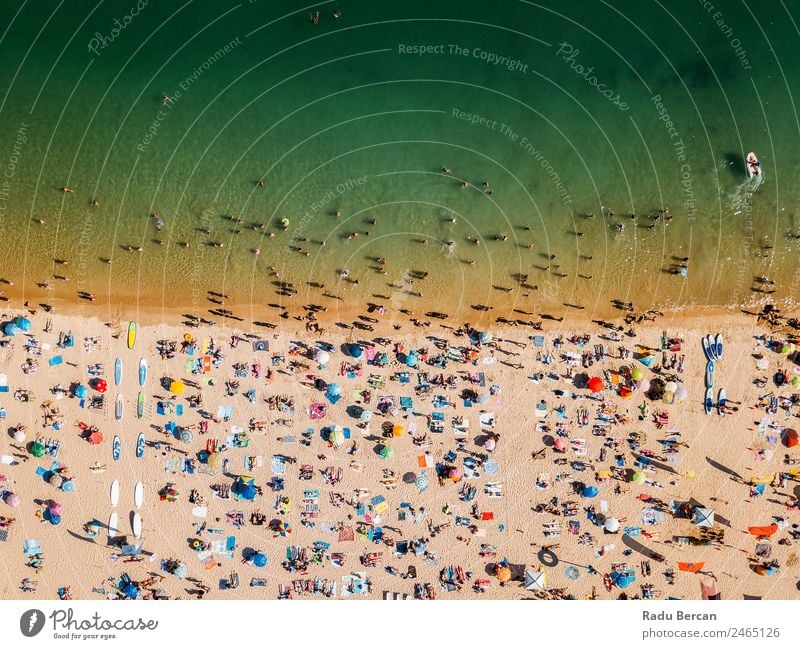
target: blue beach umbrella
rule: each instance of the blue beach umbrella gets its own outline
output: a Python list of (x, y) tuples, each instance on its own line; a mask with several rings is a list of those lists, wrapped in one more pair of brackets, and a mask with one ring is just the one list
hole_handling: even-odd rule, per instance
[(77, 398), (82, 399), (86, 397), (88, 393), (88, 388), (84, 385), (80, 384), (74, 387), (73, 393)]
[(328, 387), (326, 392), (327, 396), (332, 397), (336, 397), (341, 396), (341, 387), (336, 383), (331, 383)]
[(21, 331), (19, 327), (13, 322), (9, 322), (3, 325), (3, 333), (8, 336), (14, 336)]
[(262, 553), (256, 553), (252, 558), (252, 562), (254, 566), (259, 567), (263, 567), (267, 565), (267, 556)]
[(31, 321), (25, 317), (19, 316), (14, 319), (14, 323), (21, 331), (26, 332), (30, 331), (31, 327)]
[(363, 353), (363, 350), (361, 346), (356, 344), (350, 344), (349, 351), (352, 357), (357, 359), (361, 357)]
[(588, 498), (592, 498), (598, 496), (598, 487), (591, 485), (584, 487), (582, 491), (582, 496)]
[(416, 355), (412, 352), (412, 353), (408, 354), (405, 359), (405, 362), (408, 367), (415, 367), (418, 363), (418, 359)]

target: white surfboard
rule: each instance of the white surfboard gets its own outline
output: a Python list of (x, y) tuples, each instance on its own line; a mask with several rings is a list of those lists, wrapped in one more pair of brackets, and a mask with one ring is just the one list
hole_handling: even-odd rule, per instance
[(119, 480), (114, 480), (111, 485), (110, 492), (110, 502), (112, 507), (116, 507), (119, 501), (120, 489)]
[(134, 493), (134, 502), (137, 509), (142, 507), (143, 501), (143, 484), (140, 480), (135, 486)]
[(123, 417), (124, 405), (124, 400), (122, 394), (118, 394), (116, 399), (115, 408), (115, 418), (120, 421)]
[(108, 537), (112, 538), (117, 536), (119, 532), (118, 527), (118, 516), (116, 512), (112, 512), (109, 518), (108, 528)]
[(137, 511), (133, 513), (131, 528), (136, 539), (141, 538), (142, 530), (142, 520), (140, 515)]

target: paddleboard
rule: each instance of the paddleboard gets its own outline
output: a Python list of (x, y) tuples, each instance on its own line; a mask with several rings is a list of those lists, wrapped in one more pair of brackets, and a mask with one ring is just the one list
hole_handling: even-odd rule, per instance
[(148, 366), (145, 358), (140, 359), (138, 375), (139, 385), (144, 386), (147, 376), (147, 368)]
[(723, 354), (723, 339), (721, 333), (717, 333), (715, 340), (714, 353), (717, 359), (721, 359)]
[(137, 439), (136, 450), (136, 455), (137, 459), (141, 459), (144, 453), (145, 447), (145, 438), (143, 433), (140, 433)]
[(120, 459), (121, 451), (121, 442), (119, 436), (115, 436), (113, 440), (112, 447), (112, 457), (115, 462)]
[(118, 394), (116, 399), (115, 408), (115, 418), (120, 421), (123, 417), (124, 407), (124, 402), (122, 394)]
[(704, 409), (706, 414), (710, 414), (713, 408), (714, 403), (713, 400), (713, 388), (709, 387), (706, 391), (704, 405)]
[(711, 335), (706, 335), (702, 340), (702, 345), (704, 353), (708, 361), (712, 361), (715, 360), (715, 345), (712, 339)]
[(129, 349), (133, 349), (135, 344), (137, 331), (137, 325), (135, 321), (130, 321), (128, 330), (127, 335), (127, 345)]
[(141, 508), (143, 503), (143, 484), (140, 480), (135, 486), (134, 491), (134, 501), (136, 508)]
[(116, 507), (119, 501), (120, 489), (119, 480), (114, 480), (111, 485), (110, 490), (110, 502), (112, 507)]
[(108, 527), (108, 534), (109, 538), (116, 537), (118, 532), (118, 516), (116, 512), (112, 512), (109, 518)]
[(142, 419), (144, 414), (144, 393), (139, 391), (137, 399), (137, 418)]
[(717, 406), (719, 415), (723, 414), (722, 408), (726, 405), (727, 399), (726, 392), (724, 388), (720, 388), (718, 395)]
[(711, 388), (714, 382), (715, 362), (712, 360), (707, 362), (705, 376), (705, 384), (706, 388)]
[(115, 362), (114, 373), (114, 377), (115, 385), (120, 385), (122, 376), (122, 359), (116, 358)]
[(141, 538), (142, 530), (142, 520), (140, 515), (138, 512), (134, 512), (132, 516), (131, 527), (134, 535), (136, 539)]

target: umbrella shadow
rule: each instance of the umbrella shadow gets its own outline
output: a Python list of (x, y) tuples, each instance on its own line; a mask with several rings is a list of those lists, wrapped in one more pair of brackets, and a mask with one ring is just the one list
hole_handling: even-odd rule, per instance
[(659, 562), (663, 562), (664, 558), (663, 556), (627, 535), (623, 535), (622, 539), (622, 543), (632, 550), (645, 556), (649, 559), (652, 559)]
[(743, 477), (735, 471), (718, 462), (710, 457), (706, 456), (706, 461), (714, 468), (726, 474), (739, 481), (743, 481)]

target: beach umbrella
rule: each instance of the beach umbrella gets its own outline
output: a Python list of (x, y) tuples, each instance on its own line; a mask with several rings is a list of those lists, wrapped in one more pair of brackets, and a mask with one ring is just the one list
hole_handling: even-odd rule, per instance
[(21, 331), (19, 327), (13, 322), (8, 322), (3, 325), (3, 333), (8, 336), (14, 336)]
[(369, 423), (371, 420), (373, 416), (373, 412), (370, 410), (363, 410), (361, 413), (360, 417), (360, 421), (363, 423)]
[(598, 377), (593, 377), (589, 379), (587, 384), (587, 388), (594, 393), (600, 392), (603, 388), (603, 381)]
[(100, 444), (103, 440), (103, 436), (101, 432), (97, 430), (93, 430), (87, 437), (87, 441), (92, 445), (96, 445)]
[(182, 381), (177, 380), (173, 380), (170, 384), (169, 389), (170, 392), (176, 395), (182, 394), (185, 390), (186, 386)]
[(249, 484), (245, 484), (240, 486), (239, 496), (243, 499), (250, 501), (254, 500), (257, 494), (257, 491), (255, 486)]
[(41, 443), (37, 441), (31, 444), (30, 449), (30, 453), (35, 457), (39, 458), (45, 455), (45, 446)]
[(263, 567), (267, 565), (267, 558), (264, 554), (259, 552), (259, 553), (254, 554), (251, 560), (255, 567)]
[(101, 378), (94, 381), (94, 385), (93, 386), (96, 391), (104, 394), (107, 390), (107, 381)]
[(686, 387), (683, 383), (678, 383), (675, 392), (675, 399), (678, 401), (683, 401), (687, 398), (688, 394)]
[(88, 393), (88, 390), (86, 386), (81, 384), (77, 384), (73, 389), (73, 393), (76, 398), (82, 399), (86, 397)]
[(389, 357), (387, 353), (386, 354), (385, 352), (380, 355), (378, 359), (378, 363), (380, 366), (384, 366), (388, 365), (389, 361)]
[(597, 496), (599, 491), (597, 487), (592, 485), (588, 485), (583, 488), (582, 492), (582, 496), (586, 498), (593, 498)]
[(631, 478), (631, 482), (638, 485), (644, 484), (646, 478), (644, 473), (640, 471), (636, 471)]
[(653, 362), (654, 362), (656, 358), (655, 355), (648, 355), (642, 357), (638, 359), (640, 363), (647, 367), (650, 367)]
[(330, 359), (330, 354), (324, 350), (320, 350), (316, 353), (315, 360), (319, 365), (324, 365), (328, 363)]
[(626, 386), (622, 386), (619, 391), (619, 393), (620, 397), (625, 398), (631, 398), (633, 394), (633, 392), (630, 388)]
[(618, 576), (616, 582), (617, 586), (622, 589), (627, 588), (635, 579), (626, 574), (622, 574)]
[(63, 483), (64, 479), (60, 474), (56, 473), (52, 473), (48, 479), (48, 483), (57, 488), (61, 488)]
[(337, 397), (341, 396), (341, 388), (339, 384), (335, 383), (331, 383), (328, 387), (326, 393), (330, 397)]
[(638, 382), (636, 388), (638, 392), (645, 393), (649, 391), (651, 385), (649, 379), (643, 379)]
[(641, 367), (637, 366), (631, 370), (631, 379), (635, 381), (641, 380), (644, 376), (644, 371)]
[(19, 316), (13, 320), (14, 324), (23, 332), (29, 332), (31, 328), (31, 321), (25, 317)]
[(495, 575), (500, 583), (504, 583), (510, 580), (512, 576), (511, 570), (506, 566), (496, 566), (495, 571)]
[(423, 474), (419, 476), (415, 479), (415, 484), (422, 492), (427, 488), (429, 484), (427, 476)]
[(492, 341), (493, 337), (491, 333), (487, 331), (484, 331), (486, 332), (482, 332), (479, 336), (479, 339), (482, 344), (484, 344), (488, 343)]
[(393, 448), (387, 445), (381, 445), (379, 450), (379, 454), (382, 459), (388, 459), (392, 457), (394, 453)]
[(480, 404), (484, 404), (488, 402), (489, 400), (489, 394), (487, 393), (482, 393), (478, 394), (476, 399), (476, 403)]
[(666, 404), (672, 404), (674, 401), (675, 397), (675, 393), (676, 392), (667, 390), (663, 393), (662, 398), (662, 402)]
[(496, 446), (496, 439), (493, 437), (488, 437), (485, 443), (484, 444), (485, 449), (490, 452), (495, 450)]
[(361, 357), (363, 353), (363, 349), (360, 345), (356, 344), (351, 344), (349, 348), (349, 352), (352, 357), (357, 359)]
[(206, 463), (209, 468), (216, 469), (220, 469), (222, 462), (222, 453), (212, 453), (208, 455)]
[(51, 516), (56, 516), (61, 514), (62, 510), (62, 505), (54, 501), (50, 501), (48, 507), (48, 511)]
[(399, 424), (395, 424), (392, 429), (392, 433), (393, 437), (400, 437), (405, 434), (405, 428), (403, 425)]
[(674, 381), (670, 381), (665, 384), (664, 389), (667, 391), (671, 392), (675, 392), (677, 388), (677, 383)]
[(604, 526), (605, 531), (609, 533), (616, 533), (620, 527), (620, 523), (618, 519), (612, 517), (606, 519)]
[(553, 446), (556, 451), (563, 452), (566, 450), (567, 444), (564, 438), (559, 437), (555, 439)]
[(783, 438), (783, 442), (785, 446), (790, 448), (798, 445), (799, 442), (798, 438), (798, 434), (795, 429), (787, 428), (784, 432)]
[(405, 364), (409, 367), (413, 367), (417, 366), (418, 362), (418, 358), (413, 352), (405, 356)]
[(75, 483), (71, 480), (65, 479), (62, 483), (60, 487), (62, 491), (66, 493), (72, 493), (75, 489)]
[(448, 476), (452, 481), (456, 482), (460, 480), (462, 476), (461, 470), (453, 466), (448, 472)]
[(546, 585), (546, 578), (544, 573), (540, 571), (530, 571), (526, 570), (524, 576), (524, 586), (526, 590), (544, 590)]
[(6, 491), (3, 497), (4, 502), (9, 506), (13, 508), (19, 507), (21, 503), (20, 497), (16, 493)]
[(186, 565), (182, 563), (178, 563), (174, 568), (172, 572), (173, 575), (179, 578), (185, 578), (188, 574), (188, 569)]
[(720, 600), (721, 596), (718, 590), (718, 587), (716, 579), (709, 577), (705, 577), (700, 579), (701, 598), (704, 600)]
[(16, 428), (12, 434), (12, 438), (15, 442), (22, 443), (25, 441), (26, 437), (25, 433), (21, 430)]
[(342, 427), (336, 426), (329, 432), (328, 439), (332, 446), (337, 447), (344, 443), (345, 439), (344, 433)]
[(714, 527), (714, 511), (708, 508), (696, 507), (694, 513), (693, 523), (699, 527)]

